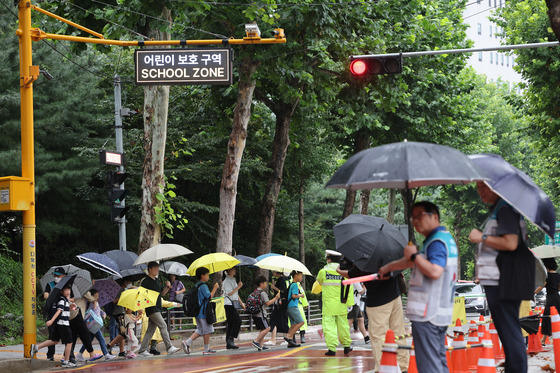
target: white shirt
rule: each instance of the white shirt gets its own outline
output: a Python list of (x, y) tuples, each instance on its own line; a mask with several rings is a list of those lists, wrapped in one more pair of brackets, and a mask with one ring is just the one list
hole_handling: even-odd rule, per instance
[(223, 285), (224, 297), (224, 305), (233, 305), (231, 301), (238, 300), (239, 300), (238, 291), (236, 291), (232, 295), (228, 295), (237, 288), (238, 285), (235, 278), (231, 276), (227, 275), (222, 284)]
[(354, 290), (354, 302), (361, 310), (362, 306), (362, 304), (361, 297), (364, 295), (360, 293), (364, 292), (362, 291), (364, 290), (361, 284), (361, 283), (358, 282), (353, 284)]

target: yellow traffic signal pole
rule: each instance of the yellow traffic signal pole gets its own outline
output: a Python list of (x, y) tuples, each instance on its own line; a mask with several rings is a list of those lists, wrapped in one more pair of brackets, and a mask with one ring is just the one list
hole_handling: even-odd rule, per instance
[[(33, 82), (39, 77), (39, 66), (32, 66), (32, 42), (47, 39), (60, 40), (121, 46), (142, 46), (229, 45), (270, 44), (287, 43), (283, 29), (275, 29), (275, 38), (262, 38), (258, 35), (247, 32), (247, 37), (240, 39), (218, 39), (200, 40), (128, 41), (105, 39), (102, 35), (31, 4), (29, 0), (19, 0), (18, 5), (19, 26), (16, 32), (19, 38), (20, 62), (21, 135), (22, 169), (22, 178), (28, 178), (31, 186), (29, 198), (30, 208), (23, 211), (23, 275), (24, 333), (23, 337), (24, 345), (24, 357), (30, 357), (30, 345), (36, 343), (36, 289), (36, 285), (35, 204), (34, 136), (33, 131)], [(33, 28), (31, 22), (31, 10), (37, 11), (75, 27), (90, 34), (95, 37), (80, 37), (47, 33), (37, 28)]]

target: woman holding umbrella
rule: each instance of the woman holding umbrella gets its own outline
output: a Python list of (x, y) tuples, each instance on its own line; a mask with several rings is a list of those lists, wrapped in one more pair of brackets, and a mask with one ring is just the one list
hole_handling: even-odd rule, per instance
[(235, 345), (234, 340), (238, 335), (241, 325), (241, 319), (238, 313), (237, 309), (245, 309), (245, 306), (239, 297), (238, 291), (243, 285), (242, 281), (236, 282), (235, 276), (238, 270), (234, 267), (224, 271), (223, 281), (222, 285), (225, 298), (224, 301), (227, 323), (226, 336), (226, 349), (238, 349), (239, 347)]

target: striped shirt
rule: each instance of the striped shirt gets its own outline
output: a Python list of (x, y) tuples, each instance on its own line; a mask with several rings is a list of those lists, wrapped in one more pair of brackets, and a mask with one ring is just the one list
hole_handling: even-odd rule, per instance
[(63, 296), (61, 296), (58, 302), (55, 306), (56, 310), (61, 310), (61, 312), (57, 319), (57, 325), (66, 326), (70, 326), (69, 320), (70, 314), (70, 304), (67, 298)]

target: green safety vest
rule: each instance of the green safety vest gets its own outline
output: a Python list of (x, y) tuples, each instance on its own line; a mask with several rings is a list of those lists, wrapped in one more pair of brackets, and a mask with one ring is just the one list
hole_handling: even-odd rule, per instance
[[(317, 280), (322, 286), (322, 315), (347, 315), (347, 308), (354, 305), (354, 296), (349, 296), (346, 303), (341, 303), (341, 293), (343, 277), (336, 272), (336, 268), (338, 267), (338, 263), (330, 262), (324, 268), (320, 270), (317, 276)], [(353, 294), (353, 287), (350, 285), (349, 294)]]

